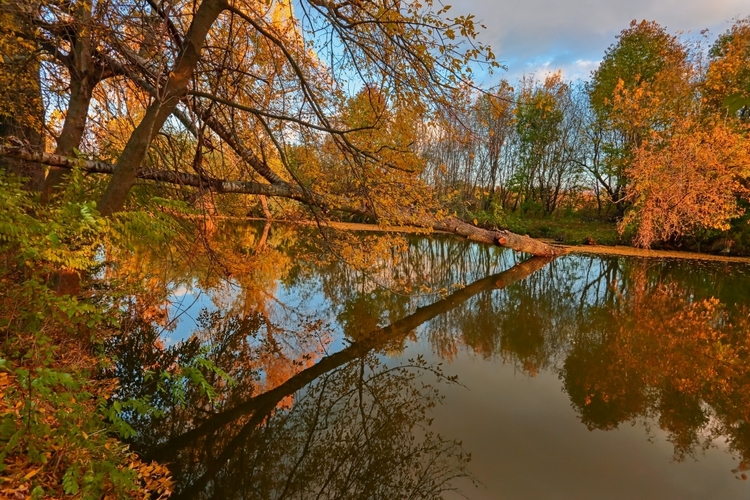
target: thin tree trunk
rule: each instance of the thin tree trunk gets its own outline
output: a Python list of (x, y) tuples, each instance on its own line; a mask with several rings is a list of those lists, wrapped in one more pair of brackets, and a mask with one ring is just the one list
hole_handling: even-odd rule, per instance
[[(55, 154), (65, 156), (72, 156), (75, 149), (79, 147), (85, 130), (91, 98), (92, 98), (93, 86), (89, 81), (89, 77), (85, 76), (80, 79), (72, 74), (70, 84), (70, 97), (64, 124), (55, 149)], [(65, 168), (52, 166), (47, 174), (42, 192), (42, 201), (47, 202), (57, 186), (61, 183), (64, 175), (69, 171)]]
[(269, 234), (270, 234), (271, 222), (267, 221), (264, 226), (264, 229), (260, 240), (256, 248), (256, 253), (261, 253), (265, 248)]

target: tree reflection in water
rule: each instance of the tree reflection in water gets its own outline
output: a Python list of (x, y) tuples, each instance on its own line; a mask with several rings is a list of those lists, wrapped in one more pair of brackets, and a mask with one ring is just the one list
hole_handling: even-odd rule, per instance
[[(114, 341), (110, 351), (119, 358), (116, 375), (123, 380), (119, 398), (146, 397), (163, 412), (159, 415), (132, 416), (131, 422), (139, 432), (135, 446), (146, 456), (169, 464), (178, 485), (176, 498), (441, 498), (443, 492), (453, 488), (454, 479), (470, 477), (467, 468), (469, 457), (458, 443), (430, 431), (430, 409), (440, 402), (439, 385), (456, 381), (420, 358), (396, 365), (381, 362), (379, 353), (402, 349), (406, 339), (421, 325), (470, 300), (474, 295), (513, 284), (546, 265), (549, 260), (537, 258), (478, 280), (384, 327), (365, 333), (359, 328), (346, 348), (313, 362), (299, 361), (299, 370), (271, 383), (273, 368), (260, 360), (269, 352), (284, 353), (269, 339), (284, 329), (268, 326), (269, 315), (244, 311), (242, 315), (203, 312), (200, 333), (174, 346), (164, 347), (153, 324), (133, 318), (130, 330)], [(157, 381), (177, 363), (190, 367), (199, 355), (206, 357), (235, 382), (230, 386), (223, 385), (223, 378), (214, 372), (205, 372), (210, 384), (219, 388), (219, 396), (212, 400), (194, 387), (175, 399), (175, 388)], [(323, 325), (313, 320), (294, 329), (303, 338)]]
[(616, 296), (614, 302), (600, 313), (603, 317), (598, 328), (580, 329), (573, 348), (568, 352), (560, 375), (574, 407), (589, 429), (612, 429), (625, 422), (647, 419), (657, 422), (674, 447), (674, 459), (682, 460), (699, 450), (710, 446), (715, 439), (724, 438), (730, 447), (741, 459), (738, 474), (748, 469), (750, 454), (750, 322), (747, 307), (726, 304), (716, 297), (701, 297), (701, 293), (670, 280), (652, 278), (645, 263), (629, 269), (628, 286)]
[[(131, 417), (139, 433), (137, 447), (148, 456), (170, 463), (182, 498), (404, 498), (438, 498), (442, 490), (451, 488), (453, 479), (468, 475), (467, 456), (457, 443), (430, 432), (430, 407), (440, 402), (439, 385), (453, 381), (422, 360), (396, 367), (382, 355), (400, 353), (408, 341), (421, 337), (445, 360), (467, 350), (489, 360), (512, 364), (531, 377), (542, 370), (557, 372), (582, 423), (592, 430), (610, 430), (628, 421), (660, 426), (674, 446), (674, 459), (681, 460), (723, 438), (740, 461), (738, 476), (746, 471), (750, 454), (750, 350), (748, 309), (750, 294), (740, 275), (748, 270), (723, 264), (699, 266), (690, 262), (568, 256), (549, 262), (537, 259), (514, 266), (512, 254), (449, 239), (412, 238), (397, 259), (382, 258), (370, 272), (361, 272), (335, 261), (308, 259), (283, 230), (279, 241), (270, 230), (267, 250), (256, 257), (263, 265), (242, 265), (267, 277), (234, 277), (238, 292), (224, 297), (221, 310), (203, 313), (198, 333), (178, 344), (165, 348), (153, 324), (133, 319), (132, 328), (111, 346), (118, 355), (122, 398), (150, 395), (164, 416)], [(157, 376), (146, 381), (145, 372), (169, 371), (176, 361), (184, 365), (204, 355), (236, 381), (230, 387), (215, 373), (207, 372), (209, 382), (219, 389), (214, 401), (192, 388), (180, 402), (156, 390)], [(277, 287), (292, 291), (301, 300), (293, 307), (278, 303)], [(330, 354), (331, 338), (346, 337), (348, 345)], [(326, 314), (302, 314), (323, 307)]]

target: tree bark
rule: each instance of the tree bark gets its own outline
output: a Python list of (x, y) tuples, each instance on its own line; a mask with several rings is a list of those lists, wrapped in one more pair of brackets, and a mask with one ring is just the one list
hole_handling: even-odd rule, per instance
[[(91, 27), (92, 4), (88, 2), (80, 2), (76, 10), (75, 42), (70, 53), (68, 68), (70, 75), (70, 95), (62, 131), (58, 138), (55, 153), (61, 155), (70, 156), (79, 145), (85, 130), (93, 89), (97, 82), (92, 73), (95, 69), (96, 63), (93, 58), (92, 50)], [(59, 185), (66, 170), (55, 167), (51, 167), (46, 177), (42, 194), (42, 202), (48, 201), (54, 189)]]
[[(20, 158), (5, 156), (0, 159), (0, 169), (4, 170), (10, 173), (27, 179), (23, 186), (25, 190), (36, 191), (41, 190), (44, 182), (44, 167), (42, 164)], [(14, 138), (22, 138), (35, 148), (43, 148), (43, 138), (40, 132), (31, 127), (20, 123), (13, 117), (0, 117), (0, 140)]]
[(457, 234), (470, 240), (483, 243), (499, 245), (520, 252), (528, 253), (537, 256), (545, 256), (550, 257), (563, 254), (564, 250), (548, 245), (545, 243), (525, 235), (519, 235), (507, 230), (487, 230), (462, 221), (453, 217), (429, 222), (429, 226), (436, 230), (445, 231)]
[[(13, 137), (21, 140), (31, 148), (43, 150), (45, 146), (41, 126), (44, 122), (44, 110), (42, 104), (40, 70), (39, 62), (29, 62), (27, 67), (11, 68), (22, 73), (10, 88), (0, 90), (0, 99), (8, 99), (7, 116), (0, 116), (0, 140), (6, 140)], [(2, 157), (0, 161), (0, 168), (18, 176), (27, 179), (23, 187), (31, 191), (40, 191), (44, 182), (44, 165), (16, 158)], [(30, 82), (24, 82), (24, 76), (28, 76)], [(5, 63), (0, 54), (0, 64)], [(11, 69), (10, 64), (7, 69)]]
[(269, 209), (267, 198), (265, 195), (260, 195), (259, 198), (264, 214), (264, 215), (268, 221), (269, 220), (273, 217)]
[[(174, 185), (195, 187), (215, 192), (220, 194), (227, 193), (262, 195), (294, 199), (300, 201), (308, 201), (300, 191), (296, 191), (288, 185), (274, 185), (255, 182), (236, 180), (225, 180), (194, 174), (163, 170), (146, 170), (136, 169), (135, 175), (136, 179), (151, 180)], [(34, 162), (57, 167), (64, 171), (76, 168), (89, 173), (94, 173), (114, 175), (118, 165), (95, 160), (76, 159), (61, 155), (31, 150), (24, 146), (0, 145), (0, 157), (10, 158)]]
[(210, 28), (227, 5), (223, 0), (204, 0), (200, 5), (193, 19), (178, 56), (176, 64), (160, 92), (160, 96), (149, 106), (144, 117), (130, 137), (123, 151), (117, 160), (114, 172), (99, 205), (100, 212), (106, 216), (122, 209), (129, 191), (138, 177), (138, 171), (155, 136), (176, 107), (179, 101), (187, 94), (188, 84), (200, 57), (201, 52)]

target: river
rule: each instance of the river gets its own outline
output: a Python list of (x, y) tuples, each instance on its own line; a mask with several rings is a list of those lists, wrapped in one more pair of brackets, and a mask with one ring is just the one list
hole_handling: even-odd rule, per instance
[[(145, 456), (168, 463), (177, 484), (176, 498), (413, 498), (532, 499), (603, 498), (750, 499), (750, 481), (743, 480), (750, 462), (750, 264), (569, 254), (550, 261), (441, 236), (408, 238), (383, 245), (372, 236), (317, 250), (309, 235), (284, 226), (232, 228), (224, 238), (236, 247), (225, 265), (193, 265), (184, 257), (154, 273), (171, 290), (162, 315), (140, 315), (107, 347), (118, 360), (121, 399), (146, 398), (161, 412), (130, 416), (138, 435), (132, 445)], [(190, 384), (166, 376), (178, 364), (203, 375)], [(153, 265), (158, 256), (140, 259), (139, 265)]]

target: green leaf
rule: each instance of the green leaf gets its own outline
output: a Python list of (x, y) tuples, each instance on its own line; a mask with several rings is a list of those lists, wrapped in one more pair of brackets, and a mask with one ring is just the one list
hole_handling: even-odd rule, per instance
[(80, 475), (79, 469), (77, 465), (73, 465), (67, 469), (63, 477), (62, 483), (64, 492), (70, 495), (74, 495), (78, 493), (79, 489), (79, 484), (78, 480)]
[(31, 495), (32, 500), (42, 499), (44, 496), (44, 492), (43, 488), (39, 485), (38, 485), (32, 490)]

